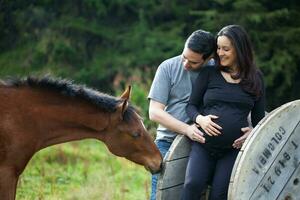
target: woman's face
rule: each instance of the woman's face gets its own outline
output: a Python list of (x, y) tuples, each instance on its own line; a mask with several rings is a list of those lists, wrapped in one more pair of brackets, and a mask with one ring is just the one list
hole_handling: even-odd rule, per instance
[(217, 39), (217, 53), (220, 59), (220, 64), (223, 66), (229, 67), (234, 69), (235, 68), (237, 67), (237, 58), (236, 51), (234, 47), (228, 37), (224, 36), (219, 36)]

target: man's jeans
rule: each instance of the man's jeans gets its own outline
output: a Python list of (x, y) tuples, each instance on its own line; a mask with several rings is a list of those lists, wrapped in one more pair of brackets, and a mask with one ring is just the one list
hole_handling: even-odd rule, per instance
[[(172, 143), (168, 141), (164, 140), (156, 140), (155, 143), (157, 146), (163, 158), (165, 157)], [(157, 184), (159, 173), (157, 174), (153, 174), (152, 177), (152, 188), (151, 193), (150, 200), (156, 200), (156, 192)]]

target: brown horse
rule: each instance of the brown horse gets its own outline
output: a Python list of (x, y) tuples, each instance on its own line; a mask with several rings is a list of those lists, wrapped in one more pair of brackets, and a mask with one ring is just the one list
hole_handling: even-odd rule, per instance
[(1, 200), (11, 200), (15, 199), (16, 189), (18, 178), (25, 168), (28, 162), (36, 152), (48, 146), (60, 143), (88, 138), (95, 138), (104, 142), (112, 153), (118, 156), (124, 157), (136, 163), (143, 165), (153, 173), (161, 169), (162, 158), (151, 137), (146, 130), (140, 117), (132, 106), (128, 104), (130, 93), (130, 87), (124, 92), (120, 98), (113, 97), (96, 91), (80, 85), (75, 85), (70, 81), (46, 77), (39, 79), (30, 77), (25, 79), (0, 81), (0, 196)]

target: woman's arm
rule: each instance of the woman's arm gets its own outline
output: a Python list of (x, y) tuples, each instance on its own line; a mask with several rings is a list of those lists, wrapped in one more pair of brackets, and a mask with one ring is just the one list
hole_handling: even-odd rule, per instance
[(254, 128), (258, 123), (265, 115), (265, 88), (263, 79), (262, 75), (259, 75), (261, 83), (261, 89), (262, 93), (261, 95), (255, 103), (253, 108), (251, 112), (251, 121)]
[(192, 121), (195, 122), (198, 115), (200, 114), (199, 111), (203, 105), (203, 98), (208, 85), (208, 81), (209, 75), (208, 70), (204, 69), (203, 69), (199, 72), (198, 76), (193, 84), (192, 88), (192, 92), (187, 106), (186, 109), (187, 114)]
[(222, 132), (218, 130), (222, 128), (211, 120), (219, 117), (213, 115), (209, 115), (205, 116), (201, 115), (201, 110), (203, 106), (203, 98), (208, 86), (209, 76), (209, 68), (205, 68), (200, 71), (198, 76), (193, 85), (192, 90), (192, 91), (189, 102), (186, 108), (186, 110), (187, 114), (192, 121), (201, 126), (201, 127), (207, 134), (211, 136), (215, 135), (216, 136)]

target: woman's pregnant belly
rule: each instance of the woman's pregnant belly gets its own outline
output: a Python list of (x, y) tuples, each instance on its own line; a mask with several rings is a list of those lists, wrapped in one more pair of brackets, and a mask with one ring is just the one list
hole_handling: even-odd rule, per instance
[(216, 110), (207, 110), (205, 111), (206, 115), (210, 114), (218, 116), (218, 118), (213, 120), (215, 123), (222, 127), (221, 131), (220, 129), (221, 134), (217, 136), (210, 136), (206, 134), (205, 135), (206, 140), (205, 145), (218, 149), (231, 148), (233, 143), (237, 138), (241, 137), (243, 133), (241, 130), (242, 127), (246, 127), (248, 126), (247, 117), (247, 113), (243, 112), (239, 110), (224, 110), (220, 112), (216, 112)]

